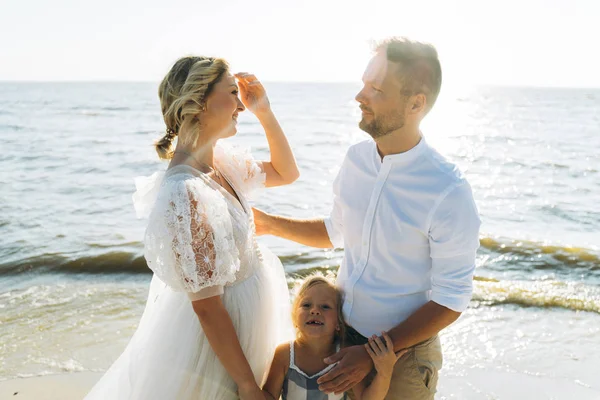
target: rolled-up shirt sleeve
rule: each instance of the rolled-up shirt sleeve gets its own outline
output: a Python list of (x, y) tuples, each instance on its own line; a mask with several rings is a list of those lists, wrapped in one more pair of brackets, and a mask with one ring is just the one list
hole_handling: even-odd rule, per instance
[(476, 253), (479, 246), (479, 230), (481, 223), (471, 189), (468, 182), (464, 181), (442, 195), (438, 206), (434, 208), (431, 220), (429, 232), (430, 254), (432, 261), (432, 285), (431, 300), (456, 312), (463, 312), (467, 307), (472, 296)]
[(333, 194), (334, 196), (332, 210), (329, 217), (324, 218), (325, 226), (330, 240), (335, 248), (340, 248), (344, 246), (343, 233), (343, 223), (342, 208), (340, 194), (340, 187), (345, 163), (344, 161), (333, 184)]

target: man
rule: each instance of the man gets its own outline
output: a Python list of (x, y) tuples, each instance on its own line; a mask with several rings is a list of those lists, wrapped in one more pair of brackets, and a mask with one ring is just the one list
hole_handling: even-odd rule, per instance
[(345, 293), (343, 312), (349, 327), (351, 345), (325, 361), (337, 365), (319, 380), (321, 391), (338, 393), (348, 390), (365, 377), (372, 369), (371, 359), (362, 345), (368, 337), (386, 330), (394, 342), (394, 350), (410, 349), (397, 361), (387, 399), (433, 399), (442, 362), (438, 332), (454, 322), (466, 308), (472, 295), (472, 283), (480, 222), (470, 186), (455, 166), (446, 160), (426, 143), (420, 130), (420, 123), (435, 104), (441, 85), (441, 67), (434, 46), (401, 38), (391, 38), (379, 44), (363, 76), (364, 88), (355, 96), (363, 113), (359, 126), (374, 139), (350, 147), (334, 184), (334, 204), (330, 217), (325, 219), (303, 220), (274, 216), (255, 209), (255, 221), (258, 234), (272, 234), (311, 246), (325, 248), (344, 246), (345, 253), (336, 281)]

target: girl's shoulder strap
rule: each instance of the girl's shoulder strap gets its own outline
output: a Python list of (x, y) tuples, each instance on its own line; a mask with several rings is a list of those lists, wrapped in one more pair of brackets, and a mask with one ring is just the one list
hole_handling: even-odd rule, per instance
[(289, 366), (290, 368), (295, 367), (295, 355), (294, 346), (295, 340), (294, 342), (293, 340), (289, 342), (290, 352), (290, 361)]

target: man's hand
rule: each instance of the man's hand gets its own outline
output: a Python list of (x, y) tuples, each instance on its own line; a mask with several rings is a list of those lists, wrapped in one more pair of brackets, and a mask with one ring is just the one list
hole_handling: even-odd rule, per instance
[(319, 388), (322, 392), (339, 394), (349, 390), (366, 377), (373, 367), (373, 363), (364, 346), (352, 346), (341, 350), (330, 357), (324, 360), (327, 364), (339, 363), (333, 369), (318, 379)]
[(270, 234), (270, 215), (262, 211), (255, 208), (252, 208), (254, 218), (254, 222), (257, 236), (265, 235)]

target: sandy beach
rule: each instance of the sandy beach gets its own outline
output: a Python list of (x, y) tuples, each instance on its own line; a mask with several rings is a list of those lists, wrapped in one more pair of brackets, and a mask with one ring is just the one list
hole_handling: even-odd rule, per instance
[[(518, 373), (502, 372), (495, 372), (472, 368), (466, 376), (459, 377), (441, 376), (439, 391), (435, 399), (445, 400), (456, 399), (528, 399), (563, 399), (596, 400), (600, 398), (600, 390), (581, 384), (539, 376), (526, 376)], [(100, 377), (101, 373), (90, 373), (89, 372), (16, 379), (0, 382), (0, 400), (81, 400)]]
[(37, 377), (16, 379), (0, 382), (0, 400), (6, 400), (12, 399), (17, 400), (81, 400), (100, 377), (102, 373), (96, 373), (86, 372), (84, 373), (78, 373), (58, 375), (52, 375)]

